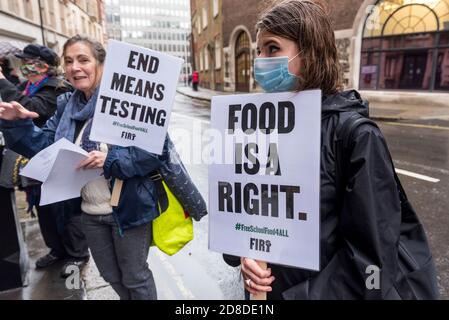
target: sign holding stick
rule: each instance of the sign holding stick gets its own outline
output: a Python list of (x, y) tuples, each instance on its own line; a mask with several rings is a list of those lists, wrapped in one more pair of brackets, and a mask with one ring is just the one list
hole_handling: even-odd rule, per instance
[(222, 139), (221, 150), (213, 150), (214, 158), (209, 166), (209, 249), (216, 251), (242, 257), (247, 257), (262, 261), (313, 270), (319, 270), (319, 236), (320, 224), (319, 203), (321, 115), (321, 92), (317, 90), (295, 93), (254, 94), (216, 97), (212, 98), (212, 116), (211, 127), (220, 133)]
[(170, 118), (171, 110), (176, 92), (176, 88), (183, 60), (163, 53), (117, 41), (109, 40), (104, 70), (92, 125), (90, 140), (121, 146), (135, 146), (157, 155), (162, 153), (164, 143)]

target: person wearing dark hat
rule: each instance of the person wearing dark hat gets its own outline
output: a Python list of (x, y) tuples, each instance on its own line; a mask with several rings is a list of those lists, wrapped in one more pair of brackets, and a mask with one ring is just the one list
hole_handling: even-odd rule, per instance
[(23, 52), (16, 54), (16, 57), (20, 59), (22, 63), (20, 70), (22, 74), (27, 80), (17, 87), (5, 78), (4, 73), (0, 69), (0, 95), (4, 101), (17, 101), (29, 110), (38, 113), (40, 117), (35, 120), (35, 124), (40, 127), (53, 115), (56, 109), (56, 96), (72, 90), (70, 84), (58, 76), (58, 71), (59, 59), (57, 55), (54, 51), (47, 47), (36, 44), (30, 44), (24, 48)]
[[(41, 127), (55, 114), (57, 106), (57, 96), (73, 90), (72, 86), (58, 74), (59, 57), (51, 48), (36, 44), (28, 44), (21, 53), (15, 54), (21, 61), (20, 72), (28, 80), (16, 87), (5, 76), (0, 69), (0, 95), (3, 101), (8, 102), (16, 101), (30, 111), (38, 113), (39, 117), (33, 120), (36, 126)], [(40, 195), (40, 184), (24, 188), (29, 206), (28, 210), (32, 211), (35, 206), (37, 210), (39, 223), (42, 235), (46, 244), (50, 248), (50, 252), (36, 261), (36, 268), (45, 268), (62, 259), (87, 261), (89, 257), (87, 242), (78, 222), (72, 219), (64, 206), (64, 202), (39, 207)]]

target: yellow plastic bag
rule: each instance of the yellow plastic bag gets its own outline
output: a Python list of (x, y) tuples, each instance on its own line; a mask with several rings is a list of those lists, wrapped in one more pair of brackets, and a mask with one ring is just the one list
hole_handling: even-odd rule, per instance
[(167, 186), (163, 180), (162, 183), (167, 195), (168, 201), (168, 208), (155, 219), (152, 224), (153, 228), (153, 245), (157, 246), (162, 251), (168, 255), (172, 255), (176, 253), (181, 249), (189, 242), (193, 239), (193, 223), (192, 219), (184, 210), (179, 202)]

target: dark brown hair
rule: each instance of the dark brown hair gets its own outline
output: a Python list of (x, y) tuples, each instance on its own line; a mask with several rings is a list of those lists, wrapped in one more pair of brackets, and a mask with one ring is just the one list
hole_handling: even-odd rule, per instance
[(320, 88), (324, 95), (333, 94), (342, 89), (342, 83), (338, 55), (333, 28), (332, 29), (330, 18), (323, 4), (315, 0), (285, 0), (281, 2), (277, 1), (271, 1), (272, 5), (269, 8), (262, 12), (256, 25), (257, 31), (267, 31), (276, 35), (296, 42), (300, 50), (301, 66), (301, 74), (297, 89), (299, 91), (303, 90)]

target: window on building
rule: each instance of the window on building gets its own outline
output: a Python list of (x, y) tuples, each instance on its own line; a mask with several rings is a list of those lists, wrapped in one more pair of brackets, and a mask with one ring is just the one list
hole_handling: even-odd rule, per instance
[(449, 0), (432, 1), (416, 0), (402, 4), (397, 1), (379, 1), (369, 14), (365, 23), (362, 44), (360, 78), (359, 85), (360, 89), (386, 90), (390, 89), (397, 90), (430, 90), (449, 91), (449, 40), (449, 6)]
[(219, 38), (217, 37), (215, 40), (215, 69), (220, 69), (221, 67), (221, 42)]
[(218, 16), (219, 12), (219, 0), (212, 0), (213, 13), (213, 17), (214, 17)]
[(204, 51), (203, 49), (205, 48), (201, 48), (200, 53), (200, 71), (203, 71), (204, 69), (203, 60), (204, 62)]
[(19, 8), (18, 1), (16, 0), (8, 0), (8, 10), (16, 15), (19, 15)]
[(62, 3), (60, 3), (60, 17), (61, 31), (63, 34), (67, 34), (66, 14), (66, 12), (65, 5)]
[(205, 70), (208, 71), (209, 69), (209, 56), (207, 48), (207, 46), (204, 47), (205, 64)]
[(28, 19), (33, 20), (34, 16), (33, 15), (33, 8), (32, 1), (30, 0), (24, 0), (23, 3), (23, 4), (25, 11), (25, 17)]
[(48, 12), (49, 19), (48, 23), (51, 28), (56, 29), (56, 22), (55, 7), (58, 3), (53, 0), (47, 0)]
[(206, 28), (208, 24), (207, 10), (204, 6), (202, 9), (202, 20), (203, 26), (202, 26), (204, 30)]
[(82, 33), (85, 34), (87, 33), (86, 26), (86, 20), (84, 16), (82, 16), (81, 19), (82, 29)]

